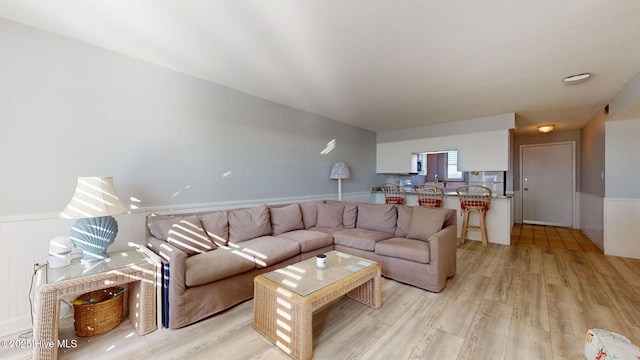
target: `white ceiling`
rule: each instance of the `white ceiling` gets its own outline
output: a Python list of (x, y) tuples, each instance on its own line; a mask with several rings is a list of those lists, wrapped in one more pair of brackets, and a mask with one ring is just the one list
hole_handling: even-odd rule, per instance
[[(600, 112), (607, 103), (640, 69), (640, 0), (451, 0), (393, 1), (371, 0), (277, 0), (180, 1), (158, 0), (0, 0), (0, 17), (62, 35), (179, 71), (286, 105), (374, 131), (385, 131), (515, 112), (519, 132), (524, 133), (543, 123), (555, 123), (559, 130), (578, 129)], [(593, 77), (585, 83), (567, 86), (562, 83), (562, 77), (590, 71)]]

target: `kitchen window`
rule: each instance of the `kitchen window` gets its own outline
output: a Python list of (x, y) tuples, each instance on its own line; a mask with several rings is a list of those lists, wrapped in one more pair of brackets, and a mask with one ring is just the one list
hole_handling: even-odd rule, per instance
[(458, 151), (456, 150), (446, 151), (446, 165), (447, 163), (446, 172), (446, 181), (463, 181), (463, 173), (458, 170)]

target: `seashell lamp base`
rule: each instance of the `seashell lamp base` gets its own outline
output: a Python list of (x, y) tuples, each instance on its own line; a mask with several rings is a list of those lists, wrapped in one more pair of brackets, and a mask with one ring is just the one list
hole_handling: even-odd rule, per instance
[(109, 257), (107, 253), (107, 249), (115, 240), (118, 230), (118, 226), (116, 220), (111, 216), (103, 216), (105, 217), (85, 218), (81, 218), (71, 227), (70, 238), (75, 247), (83, 251), (82, 262), (90, 262), (103, 260)]

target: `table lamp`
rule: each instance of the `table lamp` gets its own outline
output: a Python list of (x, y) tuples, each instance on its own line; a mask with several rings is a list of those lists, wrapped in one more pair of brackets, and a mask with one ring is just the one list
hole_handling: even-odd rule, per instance
[(103, 260), (109, 257), (106, 250), (115, 240), (118, 230), (118, 225), (112, 215), (125, 213), (129, 210), (119, 199), (114, 186), (112, 177), (78, 177), (75, 193), (67, 206), (60, 214), (60, 218), (71, 219), (78, 219), (72, 227), (69, 238), (75, 247), (83, 251), (82, 262), (89, 262)]
[(333, 163), (330, 175), (330, 179), (338, 179), (338, 200), (341, 200), (341, 180), (344, 179), (350, 178), (350, 175), (348, 167), (345, 162), (337, 162)]

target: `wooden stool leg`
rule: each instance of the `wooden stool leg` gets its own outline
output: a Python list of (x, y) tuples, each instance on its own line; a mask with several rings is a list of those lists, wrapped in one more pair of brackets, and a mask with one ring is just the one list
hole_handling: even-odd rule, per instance
[(461, 244), (464, 244), (465, 241), (467, 236), (468, 225), (469, 221), (470, 211), (467, 207), (463, 211), (463, 221), (461, 239)]
[(488, 245), (488, 238), (486, 222), (486, 210), (480, 210), (480, 219), (481, 231), (483, 247), (487, 247)]

